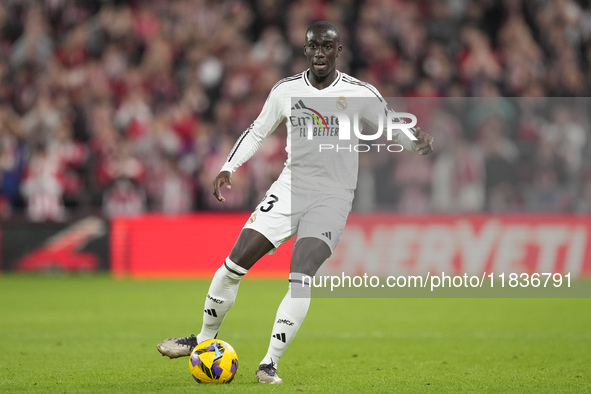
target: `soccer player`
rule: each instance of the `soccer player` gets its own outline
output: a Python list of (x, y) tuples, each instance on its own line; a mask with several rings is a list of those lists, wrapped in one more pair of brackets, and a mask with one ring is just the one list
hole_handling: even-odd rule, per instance
[[(294, 126), (288, 121), (287, 161), (281, 174), (245, 225), (228, 257), (215, 274), (205, 300), (202, 330), (197, 336), (170, 338), (159, 343), (157, 347), (161, 354), (173, 358), (190, 355), (193, 348), (202, 341), (215, 338), (225, 317), (235, 300), (240, 281), (248, 271), (259, 259), (279, 246), (297, 233), (298, 237), (291, 260), (288, 292), (278, 308), (267, 353), (262, 360), (255, 375), (260, 383), (283, 383), (277, 374), (277, 364), (296, 334), (306, 315), (310, 304), (310, 285), (302, 280), (306, 276), (313, 277), (322, 264), (332, 253), (344, 228), (350, 210), (357, 179), (357, 155), (352, 161), (350, 155), (332, 155), (337, 162), (330, 165), (304, 160), (293, 160), (294, 153), (291, 141)], [(231, 187), (231, 174), (254, 154), (268, 135), (285, 119), (290, 119), (293, 97), (335, 98), (371, 97), (379, 102), (387, 110), (391, 110), (374, 87), (338, 71), (335, 66), (342, 51), (338, 27), (322, 20), (311, 25), (307, 31), (304, 52), (310, 69), (299, 74), (280, 80), (272, 89), (260, 115), (238, 139), (221, 170), (213, 182), (214, 194), (221, 203), (225, 201), (220, 191), (223, 186)], [(431, 136), (416, 128), (414, 132), (415, 142), (401, 133), (396, 134), (398, 143), (410, 150), (428, 155), (433, 149)]]

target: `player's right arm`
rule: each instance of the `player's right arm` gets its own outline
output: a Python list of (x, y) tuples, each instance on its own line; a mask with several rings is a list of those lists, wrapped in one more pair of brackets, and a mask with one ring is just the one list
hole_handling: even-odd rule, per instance
[(231, 189), (231, 172), (229, 171), (222, 170), (216, 177), (213, 182), (214, 191), (213, 193), (216, 198), (221, 202), (225, 202), (225, 198), (221, 195), (220, 190), (225, 184), (228, 189)]
[(231, 187), (231, 174), (255, 154), (264, 140), (273, 132), (285, 117), (281, 109), (281, 99), (279, 90), (274, 88), (269, 95), (261, 112), (257, 118), (248, 129), (243, 132), (233, 147), (219, 173), (213, 181), (214, 195), (222, 204), (225, 200), (219, 190), (225, 185), (229, 190)]

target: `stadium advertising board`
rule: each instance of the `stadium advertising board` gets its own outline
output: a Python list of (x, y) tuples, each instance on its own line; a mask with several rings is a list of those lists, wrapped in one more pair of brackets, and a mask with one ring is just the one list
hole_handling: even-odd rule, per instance
[[(220, 266), (230, 251), (243, 225), (249, 218), (249, 214), (239, 213), (222, 214), (210, 213), (199, 214), (174, 217), (156, 214), (137, 217), (120, 217), (112, 220), (111, 237), (112, 273), (118, 277), (134, 277), (138, 278), (155, 277), (197, 277), (210, 278)], [(278, 249), (274, 256), (265, 256), (249, 273), (249, 277), (284, 277), (289, 271), (289, 245)]]
[[(559, 215), (529, 215), (509, 216), (487, 215), (461, 216), (404, 216), (392, 214), (353, 214), (349, 218), (341, 239), (332, 257), (323, 266), (317, 275), (363, 274), (381, 276), (395, 275), (454, 274), (481, 275), (485, 272), (524, 273), (547, 272), (569, 274), (571, 279), (591, 276), (591, 219), (581, 216)], [(112, 271), (119, 276), (147, 277), (194, 276), (210, 277), (217, 269), (238, 235), (242, 224), (249, 218), (248, 214), (201, 214), (175, 218), (159, 215), (116, 219), (112, 222), (111, 243), (113, 260)], [(249, 276), (270, 276), (285, 277), (289, 270), (290, 245), (282, 245), (273, 256), (267, 256), (249, 272)]]
[(315, 276), (316, 297), (556, 297), (590, 297), (589, 280), (579, 280), (591, 277), (591, 219), (585, 216), (555, 215), (534, 215), (414, 216), (386, 215), (380, 214), (358, 215), (352, 214), (334, 253)]
[(3, 224), (0, 228), (0, 267), (2, 271), (26, 272), (39, 271), (62, 271), (67, 272), (109, 270), (109, 226), (105, 220), (95, 217), (88, 217), (83, 219), (67, 223), (23, 223)]
[(375, 275), (438, 273), (442, 272), (476, 274), (484, 272), (570, 272), (573, 277), (591, 276), (591, 219), (586, 217), (541, 215), (500, 216), (494, 215), (421, 217), (377, 215), (351, 215), (335, 253), (321, 269), (324, 273), (349, 272), (362, 272)]

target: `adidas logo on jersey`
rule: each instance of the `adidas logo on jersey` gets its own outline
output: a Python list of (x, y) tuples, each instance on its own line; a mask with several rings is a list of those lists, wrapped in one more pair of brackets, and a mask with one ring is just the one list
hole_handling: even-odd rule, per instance
[(210, 316), (217, 317), (217, 315), (215, 309), (205, 309), (204, 312), (210, 315)]
[(304, 101), (300, 100), (292, 107), (291, 108), (292, 110), (297, 109), (302, 109), (307, 108), (303, 102)]
[(330, 241), (331, 239), (331, 232), (327, 232), (320, 234), (324, 236), (327, 237)]
[(286, 337), (285, 333), (277, 333), (279, 334), (274, 334), (272, 337), (281, 341), (284, 343), (286, 343)]

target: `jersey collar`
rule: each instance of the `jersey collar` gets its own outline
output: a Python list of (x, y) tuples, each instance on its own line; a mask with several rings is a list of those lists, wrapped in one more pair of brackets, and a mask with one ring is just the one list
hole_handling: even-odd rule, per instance
[[(337, 74), (335, 79), (331, 85), (324, 89), (321, 90), (323, 90), (336, 86), (336, 84), (340, 81), (342, 77), (342, 73), (340, 71), (336, 70)], [(312, 85), (308, 78), (308, 73), (309, 69), (308, 69), (303, 72), (303, 78), (306, 85), (316, 90), (319, 90), (312, 86)]]

